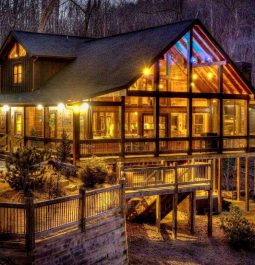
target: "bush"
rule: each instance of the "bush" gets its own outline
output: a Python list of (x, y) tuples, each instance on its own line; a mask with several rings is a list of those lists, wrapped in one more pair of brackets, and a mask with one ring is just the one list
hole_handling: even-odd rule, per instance
[(111, 174), (111, 171), (109, 166), (105, 161), (104, 159), (96, 157), (92, 157), (87, 159), (79, 174), (80, 177), (86, 187), (90, 187), (91, 188), (95, 187), (96, 184), (101, 184), (106, 182)]
[(242, 214), (241, 210), (236, 206), (231, 205), (230, 208), (230, 212), (221, 216), (221, 227), (223, 230), (229, 241), (229, 244), (236, 249), (254, 249), (255, 245), (255, 228), (253, 224), (249, 223), (249, 222)]
[(41, 151), (34, 148), (33, 149), (24, 147), (19, 149), (15, 152), (10, 155), (6, 160), (6, 167), (7, 169), (6, 180), (12, 188), (18, 191), (22, 191), (26, 194), (31, 192), (31, 190), (43, 188), (44, 182), (44, 176), (45, 168), (41, 166), (41, 162), (47, 160), (51, 155), (46, 151)]

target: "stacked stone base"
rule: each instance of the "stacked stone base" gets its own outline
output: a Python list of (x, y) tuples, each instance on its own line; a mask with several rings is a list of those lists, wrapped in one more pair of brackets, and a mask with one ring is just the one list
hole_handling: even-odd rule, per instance
[(95, 224), (86, 225), (86, 232), (82, 233), (80, 230), (74, 229), (70, 229), (60, 233), (56, 233), (50, 236), (36, 240), (35, 249), (30, 253), (26, 253), (24, 245), (11, 242), (1, 243), (0, 250), (0, 256), (4, 256), (9, 258), (13, 264), (22, 265), (32, 264), (35, 265), (77, 265), (102, 264), (117, 265), (128, 264), (126, 235), (125, 222), (121, 215), (116, 215), (101, 221)]

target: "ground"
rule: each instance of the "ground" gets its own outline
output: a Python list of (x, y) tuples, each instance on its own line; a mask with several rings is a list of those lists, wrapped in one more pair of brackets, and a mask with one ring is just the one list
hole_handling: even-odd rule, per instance
[[(178, 237), (175, 241), (171, 239), (171, 227), (168, 225), (171, 224), (171, 218), (169, 215), (162, 221), (163, 225), (160, 233), (157, 232), (154, 225), (127, 223), (129, 251), (129, 259), (131, 265), (183, 265), (181, 264), (190, 265), (211, 265), (215, 264), (230, 265), (255, 265), (255, 253), (244, 251), (235, 251), (229, 247), (222, 231), (219, 227), (219, 216), (213, 216), (213, 238), (207, 238), (207, 218), (204, 216), (196, 216), (196, 232), (194, 236), (191, 236), (188, 232), (187, 220), (185, 214), (177, 214), (180, 221), (178, 229)], [(251, 221), (255, 223), (255, 205), (253, 202), (250, 213), (244, 215)], [(243, 202), (233, 202), (236, 204), (243, 210), (244, 204)]]

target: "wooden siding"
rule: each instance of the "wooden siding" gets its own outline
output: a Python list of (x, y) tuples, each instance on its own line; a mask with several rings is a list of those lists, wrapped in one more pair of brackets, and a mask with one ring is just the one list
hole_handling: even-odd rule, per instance
[(33, 88), (36, 89), (40, 88), (40, 86), (44, 85), (48, 80), (56, 74), (68, 64), (68, 61), (64, 60), (52, 59), (44, 58), (40, 58), (34, 62), (34, 81)]

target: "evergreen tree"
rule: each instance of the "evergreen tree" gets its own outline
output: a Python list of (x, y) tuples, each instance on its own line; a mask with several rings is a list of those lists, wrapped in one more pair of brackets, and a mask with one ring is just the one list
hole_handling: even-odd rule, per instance
[(63, 130), (61, 137), (61, 142), (57, 147), (57, 159), (61, 161), (62, 162), (67, 162), (69, 157), (71, 156), (71, 144), (68, 138), (67, 134), (65, 130)]

